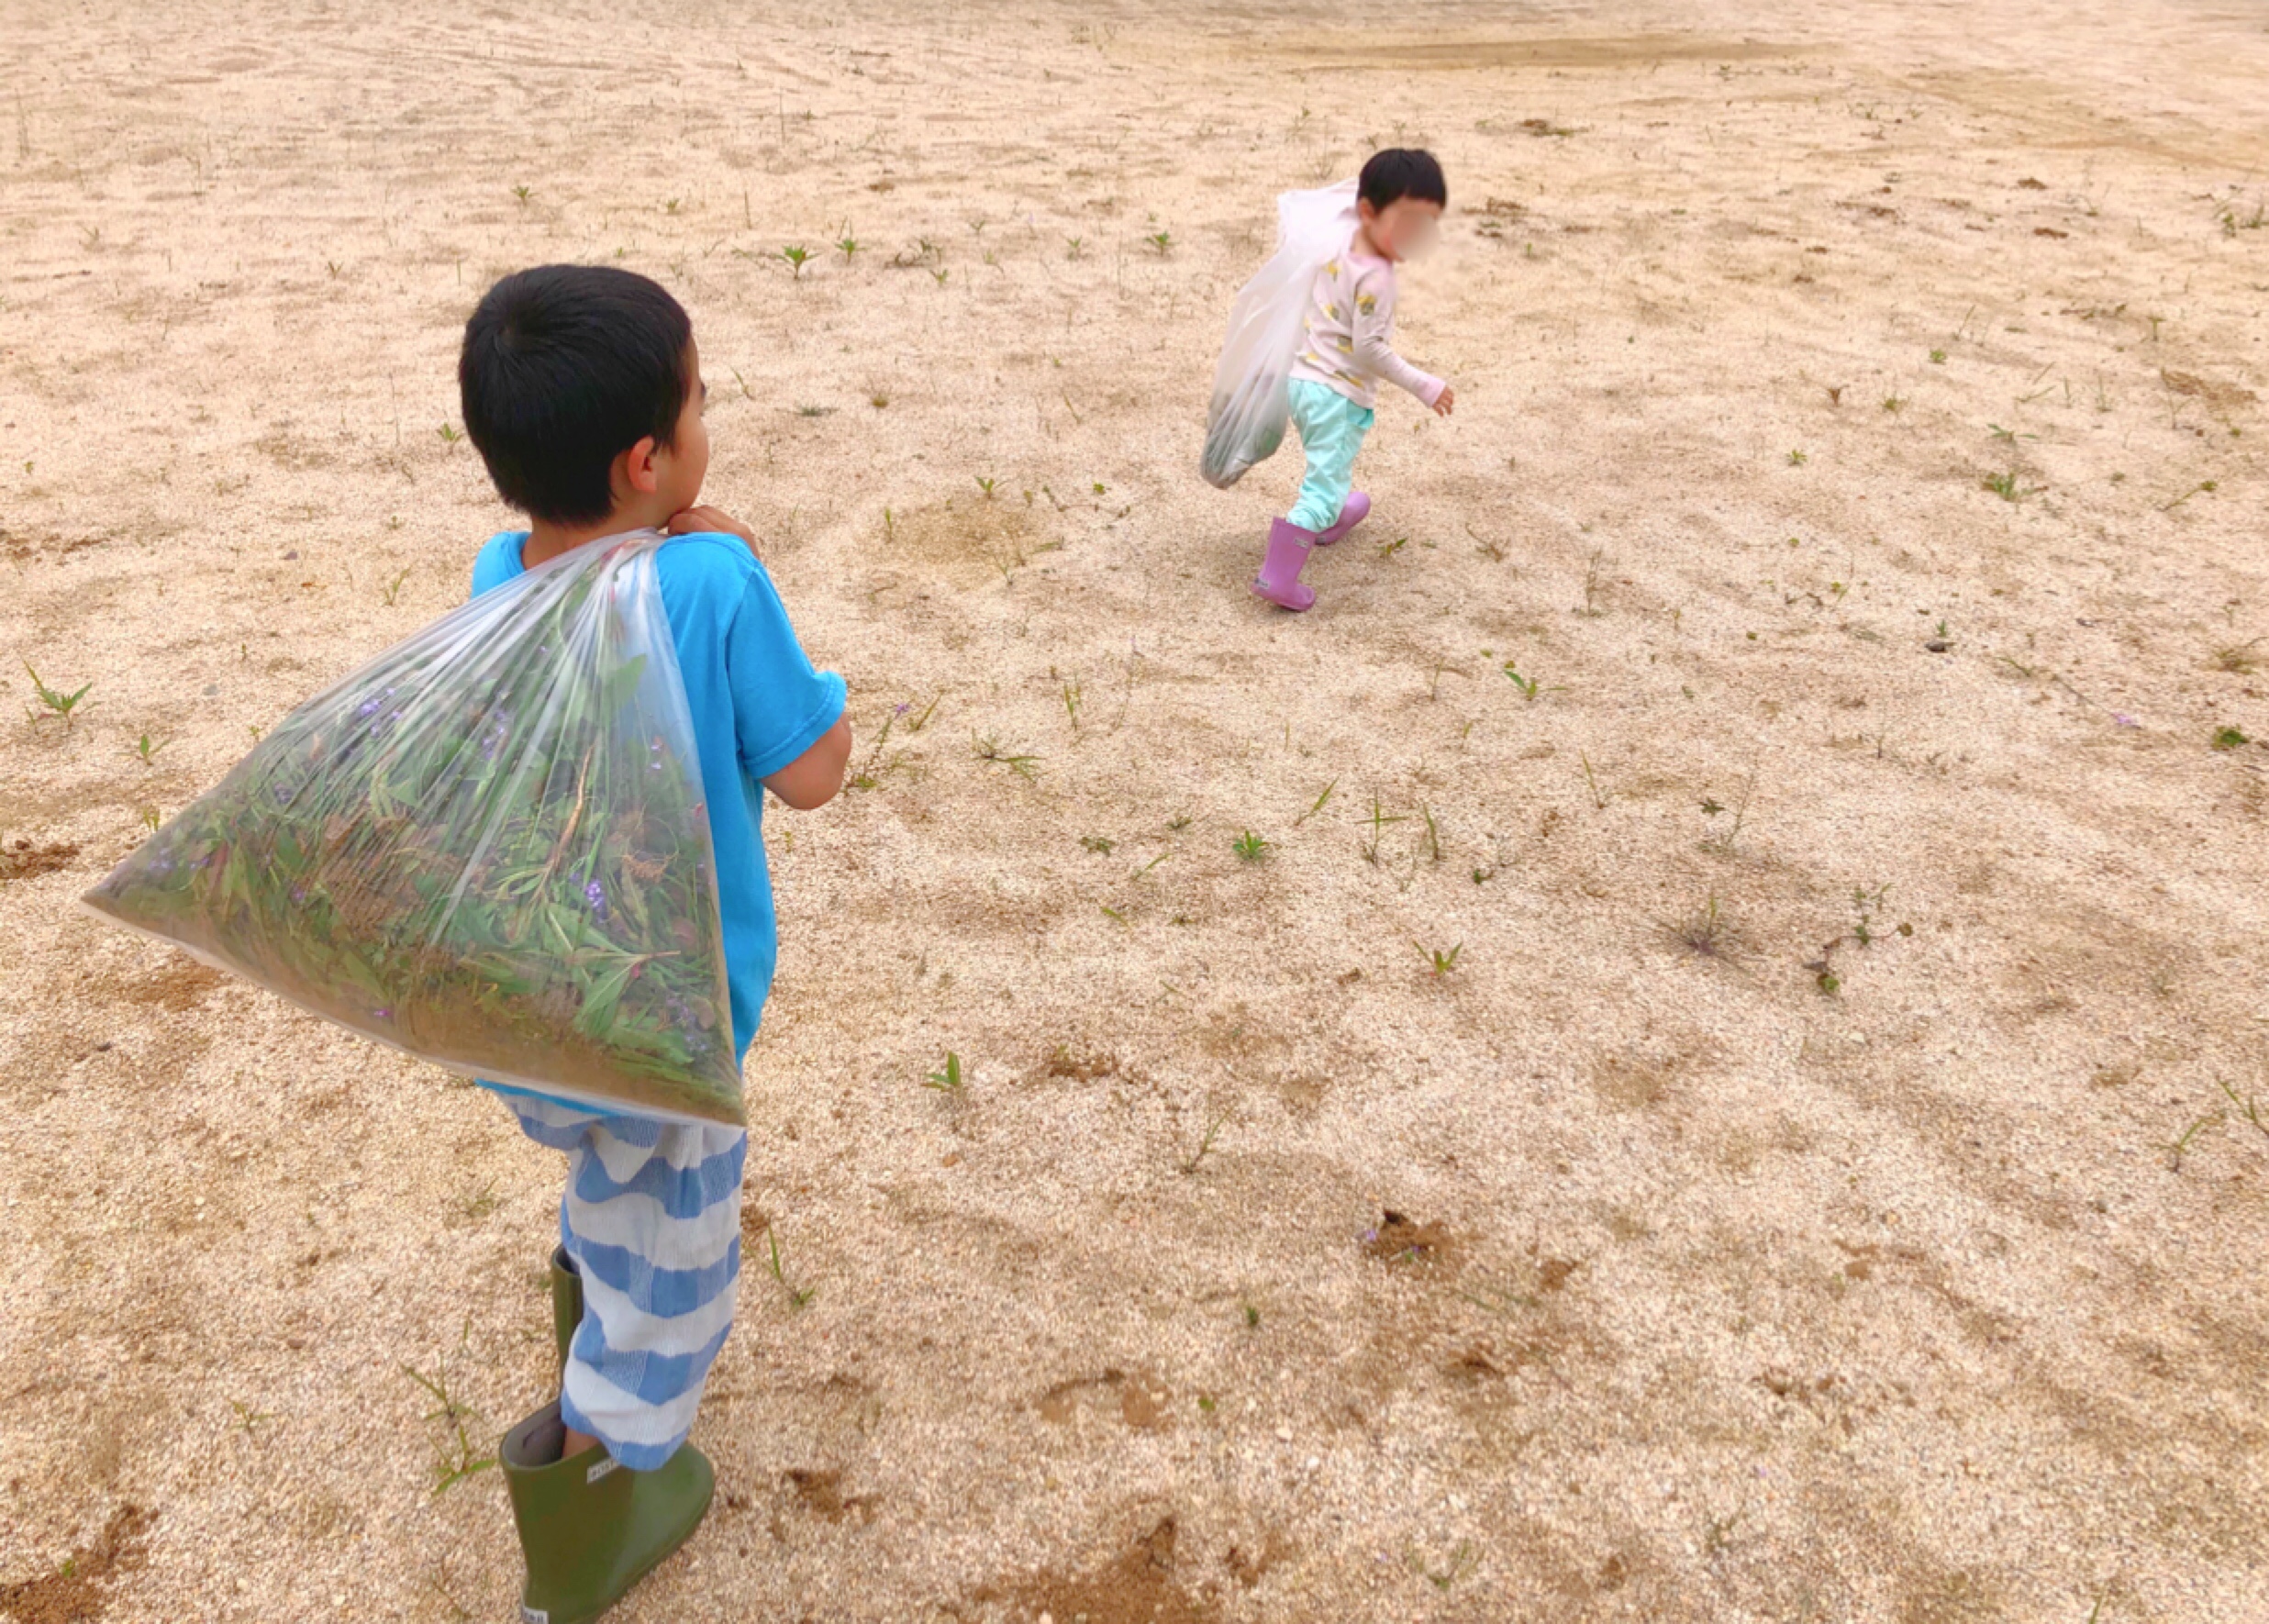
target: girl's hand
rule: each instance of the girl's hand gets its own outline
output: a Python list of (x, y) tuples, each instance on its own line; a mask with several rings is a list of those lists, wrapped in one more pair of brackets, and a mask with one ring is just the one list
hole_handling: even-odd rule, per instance
[(706, 506), (698, 506), (679, 512), (669, 519), (667, 528), (670, 535), (715, 532), (736, 536), (748, 545), (752, 555), (762, 556), (756, 542), (749, 528), (719, 508)]
[(1454, 404), (1454, 389), (1445, 385), (1431, 408), (1435, 414), (1445, 417), (1452, 414)]

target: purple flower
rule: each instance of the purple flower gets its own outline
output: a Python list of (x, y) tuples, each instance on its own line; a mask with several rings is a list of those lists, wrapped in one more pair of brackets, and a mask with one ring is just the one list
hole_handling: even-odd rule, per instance
[(394, 1012), (389, 1007), (377, 1009), (372, 1013), (374, 1019), (384, 1021), (390, 1021), (393, 1018)]
[(596, 919), (603, 922), (607, 918), (608, 912), (606, 890), (600, 882), (594, 878), (584, 888), (584, 895)]

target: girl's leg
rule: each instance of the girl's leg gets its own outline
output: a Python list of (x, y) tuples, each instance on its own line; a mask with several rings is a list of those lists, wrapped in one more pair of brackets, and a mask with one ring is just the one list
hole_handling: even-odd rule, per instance
[(1313, 533), (1329, 531), (1339, 524), (1351, 491), (1352, 465), (1375, 414), (1326, 387), (1305, 379), (1295, 379), (1289, 386), (1292, 415), (1300, 434), (1306, 460), (1305, 475), (1288, 521), (1296, 528)]

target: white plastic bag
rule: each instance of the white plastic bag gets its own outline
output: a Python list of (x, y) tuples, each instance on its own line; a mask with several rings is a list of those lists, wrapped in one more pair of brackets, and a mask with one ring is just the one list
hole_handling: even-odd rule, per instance
[(618, 1110), (739, 1127), (743, 1121), (705, 787), (654, 559), (663, 538), (642, 530), (587, 543), (484, 595), (384, 652), (278, 723), (220, 784), (163, 827), (85, 897), (100, 914), (169, 941), (356, 1031), (453, 1070)]
[(1216, 373), (1201, 470), (1208, 484), (1226, 489), (1280, 447), (1288, 419), (1288, 374), (1299, 345), (1318, 269), (1346, 245), (1357, 224), (1357, 183), (1351, 179), (1324, 188), (1282, 194), (1278, 199), (1279, 231), (1277, 250), (1239, 293), (1231, 310), (1226, 339)]

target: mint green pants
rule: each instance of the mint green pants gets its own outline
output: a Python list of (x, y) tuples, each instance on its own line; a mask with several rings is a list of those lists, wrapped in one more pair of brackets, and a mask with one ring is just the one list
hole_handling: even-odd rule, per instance
[(1288, 384), (1291, 416), (1298, 429), (1306, 459), (1306, 472), (1288, 521), (1302, 529), (1318, 533), (1337, 522), (1351, 486), (1353, 462), (1374, 419), (1374, 412), (1311, 380), (1295, 378)]

